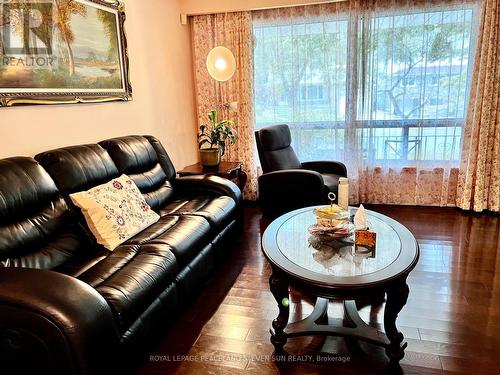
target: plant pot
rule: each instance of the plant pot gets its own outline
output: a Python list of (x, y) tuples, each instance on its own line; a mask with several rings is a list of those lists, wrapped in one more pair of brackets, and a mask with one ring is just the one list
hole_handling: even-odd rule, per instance
[(200, 158), (202, 166), (209, 167), (215, 167), (219, 165), (220, 161), (220, 152), (218, 148), (214, 149), (200, 149)]

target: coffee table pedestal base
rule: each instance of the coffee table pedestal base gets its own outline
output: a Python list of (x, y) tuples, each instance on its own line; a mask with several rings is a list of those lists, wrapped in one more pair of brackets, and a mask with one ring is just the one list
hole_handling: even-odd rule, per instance
[(360, 318), (355, 300), (344, 300), (344, 320), (342, 325), (329, 325), (327, 311), (329, 299), (318, 297), (313, 312), (303, 320), (287, 324), (289, 316), (288, 283), (274, 272), (270, 279), (271, 290), (278, 304), (280, 312), (278, 316), (272, 323), (273, 329), (270, 330), (272, 344), (274, 345), (276, 354), (285, 354), (284, 347), (289, 337), (316, 335), (336, 336), (356, 339), (384, 347), (387, 355), (392, 362), (398, 362), (404, 357), (404, 353), (407, 343), (403, 343), (403, 334), (396, 329), (396, 319), (399, 312), (406, 303), (408, 295), (408, 287), (405, 282), (396, 284), (387, 290), (387, 298), (384, 315), (384, 322), (385, 332), (367, 324)]

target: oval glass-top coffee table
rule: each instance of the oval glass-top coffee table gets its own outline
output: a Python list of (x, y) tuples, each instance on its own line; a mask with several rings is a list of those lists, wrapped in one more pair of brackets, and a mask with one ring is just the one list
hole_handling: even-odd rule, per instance
[[(262, 240), (262, 249), (273, 270), (269, 281), (272, 294), (278, 303), (279, 315), (272, 323), (271, 340), (277, 353), (284, 353), (284, 347), (289, 337), (320, 334), (347, 337), (351, 337), (384, 347), (389, 358), (396, 362), (403, 358), (406, 345), (403, 341), (403, 336), (396, 326), (396, 317), (406, 303), (409, 291), (406, 281), (408, 275), (417, 263), (419, 256), (418, 244), (409, 230), (398, 222), (384, 215), (367, 210), (367, 217), (370, 229), (376, 233), (376, 245), (373, 249), (357, 248), (353, 243), (354, 238), (324, 242), (310, 235), (307, 228), (316, 222), (312, 206), (287, 213), (273, 221), (264, 232)], [(365, 323), (359, 316), (355, 300), (368, 300), (373, 297), (386, 295), (386, 301), (384, 315), (384, 332)], [(315, 308), (310, 316), (300, 321), (288, 324), (289, 314), (289, 290), (290, 286), (309, 296), (317, 297)], [(344, 315), (349, 324), (338, 326), (324, 324), (329, 300), (344, 300)], [(356, 208), (350, 208), (351, 214), (355, 214)]]

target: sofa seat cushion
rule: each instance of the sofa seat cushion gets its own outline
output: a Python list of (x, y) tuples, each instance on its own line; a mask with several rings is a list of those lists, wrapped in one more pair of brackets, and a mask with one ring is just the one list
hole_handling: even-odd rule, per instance
[(85, 251), (78, 255), (73, 257), (69, 260), (63, 264), (53, 269), (53, 271), (61, 273), (77, 278), (82, 274), (109, 256), (109, 251), (101, 247), (95, 247), (94, 245), (90, 245), (85, 248)]
[(113, 252), (78, 276), (78, 278), (94, 287), (107, 301), (113, 310), (122, 332), (126, 331), (133, 323), (154, 301), (163, 291), (173, 284), (179, 269), (178, 262), (170, 247), (164, 244), (143, 243), (145, 244), (124, 244), (117, 247)]
[(105, 258), (99, 261), (77, 277), (94, 287), (108, 301), (116, 316), (122, 332), (126, 331), (141, 315), (160, 294), (174, 283), (179, 270), (183, 268), (193, 260), (210, 241), (210, 226), (204, 218), (193, 216), (164, 216), (158, 221), (118, 247)]
[(168, 245), (175, 255), (180, 267), (183, 267), (196, 257), (201, 250), (210, 242), (210, 226), (206, 219), (196, 216), (186, 216), (175, 215), (171, 216), (164, 216), (156, 223), (146, 229), (125, 243), (126, 244), (140, 244), (144, 243), (163, 244)]
[(227, 196), (214, 197), (206, 196), (200, 196), (195, 198), (179, 198), (173, 201), (172, 201), (160, 210), (160, 215), (186, 215), (203, 217), (209, 222), (212, 229), (218, 233), (231, 221), (234, 219), (235, 213), (237, 206), (234, 200)]
[(210, 227), (207, 221), (201, 217), (179, 216), (162, 216), (159, 221), (147, 228), (118, 247), (103, 260), (81, 275), (82, 280), (94, 286), (106, 279), (121, 268), (140, 251), (141, 246), (147, 244), (157, 244), (166, 245), (171, 252), (175, 255), (179, 266), (183, 266), (191, 261), (210, 241), (209, 235)]
[(126, 244), (142, 244), (151, 241), (164, 234), (173, 228), (177, 225), (186, 225), (182, 223), (179, 217), (172, 216), (170, 217), (160, 217), (159, 221), (148, 227), (133, 237), (126, 241)]

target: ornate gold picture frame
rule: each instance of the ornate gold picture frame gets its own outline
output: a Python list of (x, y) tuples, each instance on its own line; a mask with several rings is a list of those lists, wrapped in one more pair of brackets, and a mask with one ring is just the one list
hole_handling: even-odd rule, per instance
[(90, 103), (132, 100), (132, 90), (129, 77), (129, 63), (124, 23), (126, 19), (123, 2), (116, 0), (0, 0), (0, 107), (33, 104), (55, 104)]

